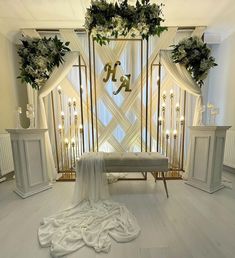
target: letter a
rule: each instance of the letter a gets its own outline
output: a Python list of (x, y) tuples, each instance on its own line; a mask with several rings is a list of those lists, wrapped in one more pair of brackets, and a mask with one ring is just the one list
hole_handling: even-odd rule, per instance
[(125, 89), (126, 92), (131, 92), (130, 85), (130, 79), (131, 75), (129, 74), (128, 74), (124, 76), (121, 76), (120, 81), (122, 82), (120, 86), (119, 87), (116, 92), (114, 90), (113, 94), (116, 95), (120, 92), (122, 88), (126, 88)]

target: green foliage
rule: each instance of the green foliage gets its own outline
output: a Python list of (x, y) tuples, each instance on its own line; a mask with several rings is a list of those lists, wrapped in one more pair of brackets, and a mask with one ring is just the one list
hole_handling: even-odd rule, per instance
[(207, 76), (210, 69), (211, 68), (217, 65), (214, 58), (210, 55), (210, 50), (207, 46), (207, 44), (202, 42), (202, 40), (197, 37), (189, 37), (191, 38), (184, 39), (177, 44), (178, 45), (173, 45), (172, 58), (175, 63), (179, 63), (185, 66), (186, 68), (190, 73), (192, 77), (200, 87), (203, 85), (203, 81)]
[(41, 39), (39, 38), (35, 38), (33, 39), (29, 38), (22, 40), (22, 44), (18, 50), (18, 54), (20, 57), (20, 75), (16, 78), (20, 78), (22, 83), (28, 83), (35, 89), (39, 90), (41, 86), (43, 86), (48, 79), (52, 71), (55, 66), (60, 67), (58, 66), (64, 62), (63, 56), (71, 49), (68, 48), (69, 42), (64, 43), (55, 36), (54, 38), (47, 38), (45, 37)]
[(149, 36), (159, 35), (168, 28), (160, 26), (163, 21), (161, 8), (164, 5), (150, 4), (150, 0), (137, 0), (136, 5), (134, 6), (128, 4), (128, 0), (120, 0), (119, 3), (109, 3), (105, 0), (92, 0), (90, 8), (87, 9), (85, 20), (85, 27), (87, 31), (91, 33), (96, 41), (101, 45), (106, 45), (111, 37), (117, 38), (118, 36), (122, 36), (126, 37), (129, 33), (131, 37), (141, 36), (144, 39), (148, 39)]

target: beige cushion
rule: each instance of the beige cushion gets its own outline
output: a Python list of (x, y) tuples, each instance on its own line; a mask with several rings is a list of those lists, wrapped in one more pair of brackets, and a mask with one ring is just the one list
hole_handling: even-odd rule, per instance
[(168, 158), (156, 152), (112, 152), (110, 153), (104, 153), (104, 157), (105, 167), (107, 172), (143, 172), (168, 171)]

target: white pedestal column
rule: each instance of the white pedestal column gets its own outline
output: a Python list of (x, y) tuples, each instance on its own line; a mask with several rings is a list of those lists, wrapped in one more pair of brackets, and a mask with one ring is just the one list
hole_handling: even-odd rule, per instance
[(48, 129), (6, 129), (10, 133), (13, 155), (15, 171), (16, 185), (15, 192), (23, 198), (25, 198), (32, 195), (45, 190), (51, 188), (51, 186), (46, 169), (46, 165), (45, 146), (44, 134)]
[(230, 128), (229, 126), (191, 126), (190, 130), (189, 170), (188, 181), (185, 183), (198, 188), (207, 192), (212, 193), (222, 188), (221, 180), (223, 164), (224, 150), (225, 141), (226, 135), (226, 130)]

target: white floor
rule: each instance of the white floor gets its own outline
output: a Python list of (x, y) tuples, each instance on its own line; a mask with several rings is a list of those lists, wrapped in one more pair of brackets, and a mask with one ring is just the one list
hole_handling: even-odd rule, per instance
[[(233, 189), (227, 187), (211, 195), (187, 185), (182, 181), (168, 181), (170, 198), (167, 200), (161, 180), (156, 185), (149, 174), (149, 181), (120, 181), (110, 186), (110, 191), (114, 200), (124, 203), (136, 216), (142, 231), (139, 237), (130, 243), (120, 244), (113, 241), (109, 254), (102, 253), (98, 254), (92, 249), (85, 247), (66, 257), (71, 258), (79, 257), (84, 258), (159, 258), (235, 258), (235, 175), (227, 173), (225, 175), (233, 184)], [(13, 192), (14, 182), (10, 181), (0, 184), (0, 258), (39, 258), (50, 257), (48, 248), (41, 248), (38, 243), (37, 236), (37, 230), (41, 219), (67, 207), (70, 203), (74, 183), (56, 183), (52, 189), (23, 200)]]

